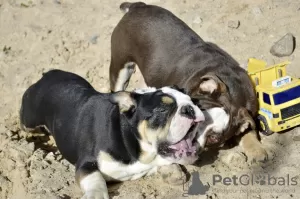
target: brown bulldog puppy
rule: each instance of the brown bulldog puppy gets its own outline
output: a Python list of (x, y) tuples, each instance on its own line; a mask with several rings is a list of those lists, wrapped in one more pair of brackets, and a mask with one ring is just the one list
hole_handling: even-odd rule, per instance
[(116, 91), (125, 90), (132, 74), (135, 70), (135, 64), (137, 64), (148, 86), (159, 87), (171, 85), (176, 85), (181, 88), (193, 98), (198, 100), (198, 106), (202, 109), (207, 110), (207, 115), (211, 117), (211, 122), (201, 130), (201, 137), (198, 141), (207, 147), (216, 146), (222, 146), (225, 142), (231, 138), (241, 138), (239, 142), (250, 162), (267, 160), (267, 153), (259, 141), (254, 120), (258, 110), (258, 104), (253, 86), (245, 70), (228, 54), (213, 43), (206, 42), (202, 39), (190, 28), (182, 21), (166, 9), (152, 5), (147, 5), (141, 2), (135, 3), (121, 3), (120, 8), (126, 13), (115, 28), (112, 34), (111, 44), (110, 86), (112, 91)]

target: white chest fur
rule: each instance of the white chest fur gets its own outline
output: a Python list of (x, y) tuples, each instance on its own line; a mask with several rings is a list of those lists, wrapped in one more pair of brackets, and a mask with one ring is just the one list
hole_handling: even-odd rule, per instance
[(144, 164), (140, 162), (136, 162), (132, 164), (128, 165), (115, 161), (110, 158), (108, 154), (101, 152), (98, 159), (98, 164), (100, 168), (100, 170), (104, 177), (106, 181), (109, 181), (113, 179), (121, 181), (135, 180), (144, 176), (150, 175), (154, 173), (156, 173), (158, 165), (159, 166), (168, 165), (172, 163), (158, 156), (150, 163), (148, 164)]

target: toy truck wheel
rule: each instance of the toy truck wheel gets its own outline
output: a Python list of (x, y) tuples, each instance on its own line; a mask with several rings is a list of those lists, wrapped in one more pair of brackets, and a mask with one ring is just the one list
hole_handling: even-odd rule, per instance
[(270, 129), (268, 125), (267, 121), (265, 117), (261, 115), (258, 116), (258, 117), (260, 129), (263, 134), (267, 136), (273, 134), (273, 133)]

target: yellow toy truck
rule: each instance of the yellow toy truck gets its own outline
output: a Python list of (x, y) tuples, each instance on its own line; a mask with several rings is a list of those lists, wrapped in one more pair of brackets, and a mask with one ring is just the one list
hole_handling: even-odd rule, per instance
[(266, 62), (252, 58), (248, 59), (248, 73), (255, 87), (257, 97), (259, 104), (258, 120), (260, 124), (261, 130), (263, 134), (268, 135), (272, 134), (274, 132), (279, 132), (296, 126), (300, 124), (300, 79), (289, 76), (286, 73), (286, 66), (291, 63), (287, 61), (271, 66), (267, 66)]

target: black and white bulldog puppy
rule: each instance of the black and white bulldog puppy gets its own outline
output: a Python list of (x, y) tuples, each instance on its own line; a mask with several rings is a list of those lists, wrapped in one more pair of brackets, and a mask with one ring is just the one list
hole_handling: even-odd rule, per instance
[(196, 134), (199, 124), (206, 119), (200, 109), (194, 105), (189, 96), (171, 87), (165, 87), (160, 89), (150, 88), (143, 89), (132, 92), (99, 93), (83, 78), (75, 74), (59, 70), (52, 70), (45, 73), (41, 79), (27, 89), (23, 96), (20, 114), (21, 125), (26, 129), (34, 129), (42, 126), (52, 134), (63, 157), (76, 166), (76, 180), (84, 193), (83, 198), (109, 199), (106, 181), (120, 181), (133, 180), (154, 173), (159, 166), (168, 165), (175, 163), (184, 164), (193, 164), (197, 159), (197, 151), (199, 147)]

